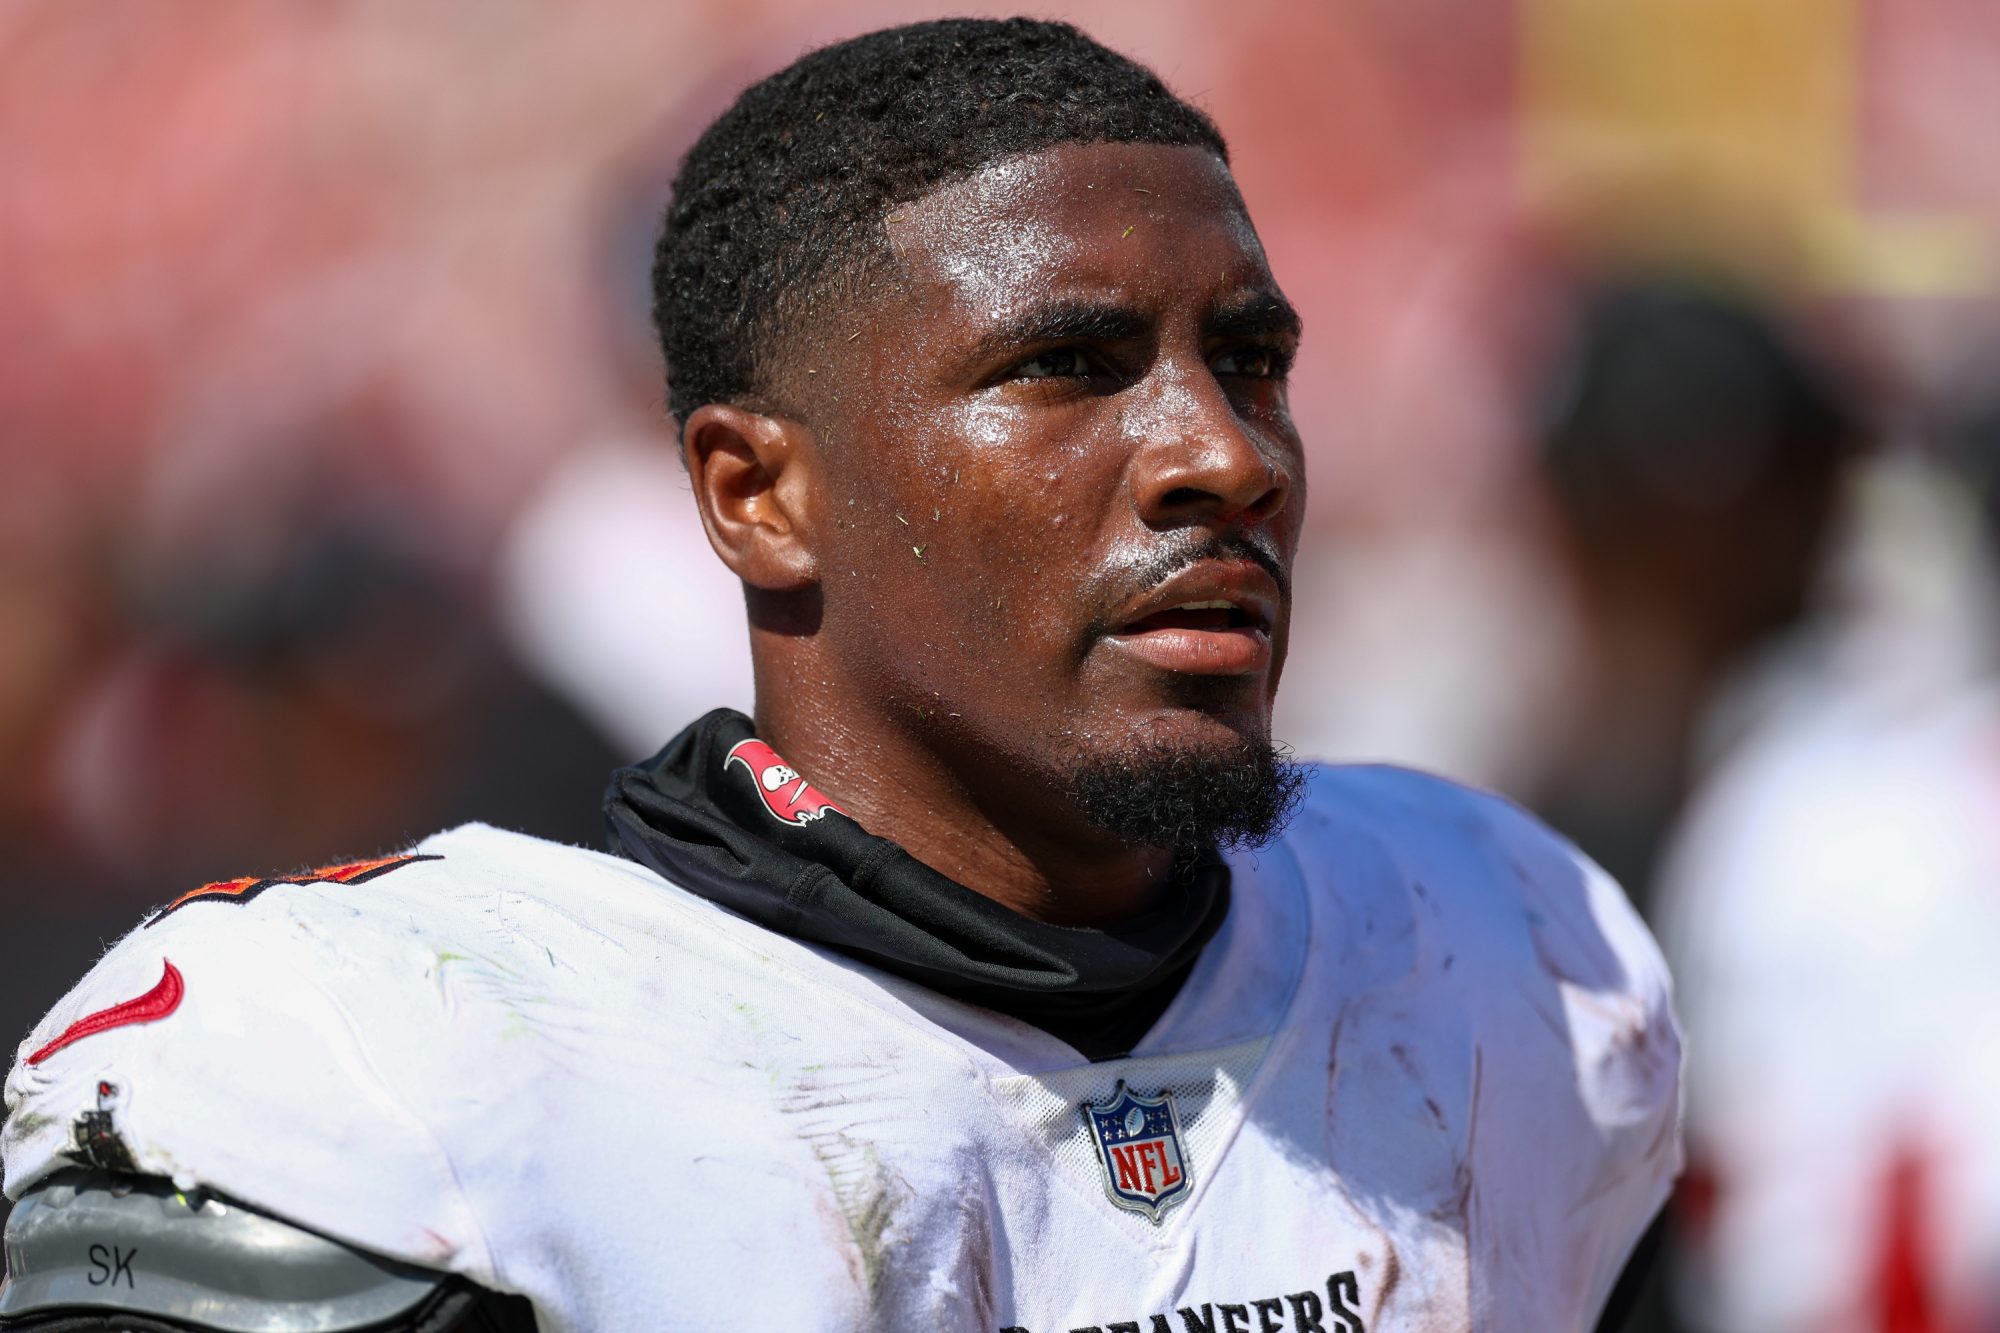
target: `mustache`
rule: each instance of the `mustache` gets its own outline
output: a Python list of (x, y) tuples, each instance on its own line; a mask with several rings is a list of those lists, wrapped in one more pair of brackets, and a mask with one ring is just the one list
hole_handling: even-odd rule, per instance
[(1281, 559), (1275, 545), (1262, 535), (1243, 532), (1223, 534), (1182, 529), (1166, 534), (1159, 545), (1150, 549), (1135, 565), (1127, 567), (1126, 572), (1139, 588), (1151, 588), (1197, 564), (1213, 560), (1243, 559), (1259, 565), (1278, 583), (1280, 594), (1288, 601), (1291, 594), (1290, 572)]
[[(1289, 604), (1292, 591), (1291, 573), (1274, 540), (1261, 531), (1214, 532), (1178, 528), (1162, 534), (1157, 542), (1101, 570), (1092, 583), (1100, 604), (1114, 604), (1157, 586), (1197, 564), (1209, 561), (1247, 560), (1257, 565), (1275, 580), (1284, 603)], [(1093, 627), (1093, 634), (1110, 632), (1116, 626), (1107, 618)]]

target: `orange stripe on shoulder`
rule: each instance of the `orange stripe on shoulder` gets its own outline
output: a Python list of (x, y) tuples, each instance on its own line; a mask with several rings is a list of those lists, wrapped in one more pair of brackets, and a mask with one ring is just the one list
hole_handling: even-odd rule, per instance
[(148, 929), (171, 914), (192, 903), (207, 901), (246, 904), (266, 891), (277, 886), (322, 883), (356, 884), (368, 881), (410, 864), (443, 859), (438, 855), (414, 853), (332, 865), (288, 875), (237, 878), (213, 882), (179, 896), (158, 910), (144, 925)]
[(434, 855), (426, 856), (405, 854), (375, 859), (338, 864), (320, 868), (300, 877), (296, 877), (290, 882), (336, 882), (346, 884), (363, 882), (415, 861), (442, 859)]
[(201, 897), (237, 897), (263, 882), (259, 877), (242, 877), (233, 879), (207, 883), (178, 897), (161, 910), (161, 916), (189, 902)]

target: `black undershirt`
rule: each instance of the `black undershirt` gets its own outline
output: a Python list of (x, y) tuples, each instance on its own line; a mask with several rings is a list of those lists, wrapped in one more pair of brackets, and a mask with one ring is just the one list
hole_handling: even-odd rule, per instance
[(610, 848), (692, 891), (779, 933), (832, 949), (943, 994), (1000, 1012), (1047, 1031), (1094, 1061), (1124, 1057), (1165, 1011), (1229, 909), (1229, 871), (1213, 853), (1176, 867), (1176, 887), (1144, 914), (1102, 929), (1062, 927), (1029, 919), (955, 882), (836, 811), (796, 824), (768, 808), (750, 764), (726, 762), (733, 746), (755, 737), (749, 718), (721, 708), (699, 719), (651, 759), (615, 772), (604, 802)]

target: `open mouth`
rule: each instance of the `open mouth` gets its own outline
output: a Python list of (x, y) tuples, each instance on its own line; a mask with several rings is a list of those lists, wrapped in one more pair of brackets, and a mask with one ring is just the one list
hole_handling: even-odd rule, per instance
[(1160, 630), (1190, 630), (1208, 632), (1239, 630), (1255, 630), (1268, 633), (1268, 627), (1259, 615), (1229, 600), (1188, 601), (1145, 616), (1122, 627), (1118, 632), (1122, 635), (1142, 634)]
[(1213, 676), (1252, 675), (1262, 672), (1271, 662), (1271, 616), (1260, 601), (1247, 599), (1205, 598), (1177, 602), (1130, 619), (1113, 632), (1109, 641), (1152, 667), (1169, 672)]

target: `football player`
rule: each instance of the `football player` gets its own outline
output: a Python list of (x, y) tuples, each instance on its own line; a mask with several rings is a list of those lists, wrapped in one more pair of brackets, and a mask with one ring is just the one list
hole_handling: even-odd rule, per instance
[[(1688, 1121), (1700, 1206), (1682, 1211), (1689, 1262), (1676, 1292), (1688, 1328), (1746, 1333), (1792, 1330), (1986, 1330), (2000, 1327), (2000, 1029), (1957, 1018), (2000, 1008), (2000, 975), (1989, 958), (2000, 914), (2000, 662), (1994, 658), (1991, 562), (2000, 555), (2000, 401), (1989, 397), (1966, 410), (1947, 398), (1934, 429), (1939, 456), (1889, 458), (1868, 478), (1882, 530), (1859, 554), (1925, 572), (1915, 589), (1851, 615), (1838, 640), (1724, 755), (1677, 832), (1663, 885), (1662, 934), (1686, 981), (1684, 1008), (1696, 1038)], [(1992, 360), (1975, 363), (1991, 384)]]
[(757, 715), (715, 711), (610, 784), (607, 853), (464, 826), (387, 859), (202, 887), (173, 900), (113, 949), (25, 1042), (7, 1085), (6, 1186), (17, 1198), (0, 1319), (10, 1328), (968, 1329), (996, 1333), (1377, 1333), (1413, 1329), (1588, 1330), (1676, 1172), (1679, 1047), (1662, 961), (1616, 885), (1503, 801), (1404, 770), (1293, 766), (1269, 738), (1306, 483), (1285, 387), (1301, 324), (1270, 272), (1213, 124), (1146, 71), (1063, 25), (1016, 20), (919, 23), (817, 51), (744, 93), (685, 158), (657, 249), (656, 305), (685, 460), (712, 547), (746, 589)]

